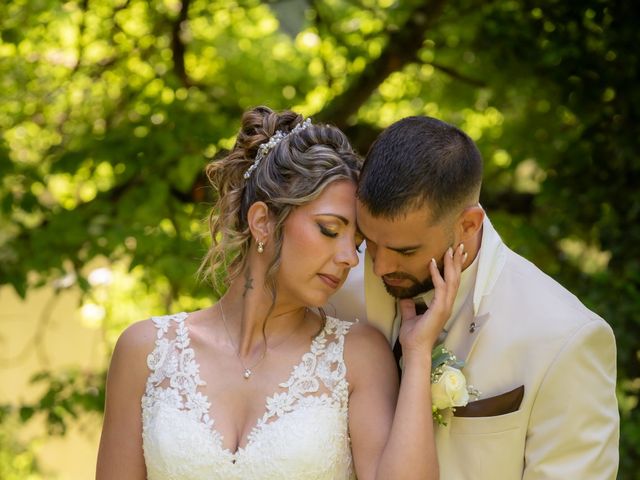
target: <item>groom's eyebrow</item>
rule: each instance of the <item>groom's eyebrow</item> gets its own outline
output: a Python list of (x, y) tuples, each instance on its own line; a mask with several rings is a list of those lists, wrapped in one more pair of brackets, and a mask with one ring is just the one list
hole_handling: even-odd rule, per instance
[[(419, 249), (421, 246), (419, 243), (418, 245), (412, 246), (397, 247), (389, 246), (385, 246), (384, 248), (394, 251), (398, 253), (406, 253), (406, 252)], [(362, 231), (358, 226), (358, 230), (364, 239), (365, 241), (369, 242), (369, 238)]]

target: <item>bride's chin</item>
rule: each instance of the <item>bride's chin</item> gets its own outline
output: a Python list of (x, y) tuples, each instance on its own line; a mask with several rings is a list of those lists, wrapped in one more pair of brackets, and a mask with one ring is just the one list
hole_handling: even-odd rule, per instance
[(308, 298), (307, 304), (305, 306), (308, 308), (320, 308), (326, 305), (329, 301), (330, 295), (329, 295), (323, 293), (316, 295), (312, 298)]

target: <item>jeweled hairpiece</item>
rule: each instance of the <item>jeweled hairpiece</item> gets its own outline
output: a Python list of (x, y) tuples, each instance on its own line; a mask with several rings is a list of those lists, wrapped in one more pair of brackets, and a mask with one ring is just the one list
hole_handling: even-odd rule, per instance
[(273, 136), (271, 136), (267, 142), (260, 145), (254, 161), (252, 164), (243, 175), (244, 179), (250, 178), (251, 174), (258, 166), (261, 160), (268, 155), (269, 152), (285, 138), (290, 135), (303, 130), (312, 125), (310, 117), (302, 122), (297, 124), (289, 133), (285, 133), (280, 130), (276, 131)]

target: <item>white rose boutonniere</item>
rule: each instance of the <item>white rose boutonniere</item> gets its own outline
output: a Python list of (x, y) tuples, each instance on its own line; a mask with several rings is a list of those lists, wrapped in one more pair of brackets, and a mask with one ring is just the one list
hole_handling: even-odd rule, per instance
[(437, 381), (432, 384), (432, 402), (434, 407), (439, 410), (443, 410), (447, 408), (463, 406), (467, 404), (469, 400), (469, 395), (466, 383), (466, 379), (459, 369), (446, 365), (442, 367), (442, 372)]
[(454, 354), (447, 350), (444, 345), (440, 344), (434, 348), (432, 355), (431, 388), (433, 417), (440, 425), (447, 425), (444, 421), (443, 411), (450, 408), (454, 410), (458, 407), (464, 406), (468, 403), (470, 398), (479, 398), (480, 392), (470, 385), (467, 385), (466, 378), (460, 369), (464, 363), (457, 359)]

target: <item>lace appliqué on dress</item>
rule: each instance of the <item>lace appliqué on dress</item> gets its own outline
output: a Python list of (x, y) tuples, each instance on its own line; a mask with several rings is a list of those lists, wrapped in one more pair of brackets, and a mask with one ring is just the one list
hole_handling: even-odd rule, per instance
[[(265, 399), (265, 412), (250, 432), (246, 446), (233, 453), (223, 447), (222, 437), (216, 430), (210, 414), (210, 401), (197, 388), (206, 384), (201, 378), (193, 349), (189, 345), (188, 329), (185, 323), (188, 313), (152, 318), (157, 330), (155, 348), (146, 360), (150, 371), (142, 401), (143, 421), (143, 442), (148, 479), (161, 480), (178, 478), (182, 480), (303, 478), (308, 479), (353, 479), (348, 429), (348, 386), (343, 356), (344, 338), (352, 324), (328, 316), (324, 330), (313, 339), (310, 350), (293, 369), (289, 379), (278, 386), (284, 390)], [(169, 340), (171, 325), (175, 323), (175, 338)]]
[[(346, 379), (346, 367), (343, 360), (344, 337), (352, 324), (327, 316), (327, 322), (322, 332), (314, 338), (310, 351), (304, 354), (300, 363), (295, 367), (288, 381), (281, 383), (279, 387), (288, 389), (284, 392), (274, 394), (266, 399), (266, 412), (253, 429), (248, 438), (248, 442), (254, 442), (262, 426), (295, 409), (297, 405), (307, 406), (313, 403), (334, 407), (346, 416), (348, 405), (348, 383)], [(332, 394), (310, 395), (317, 394), (322, 384)], [(332, 342), (327, 343), (327, 337), (336, 337)]]

